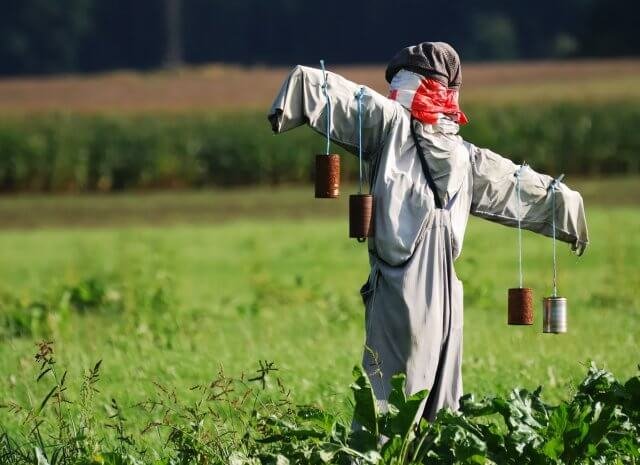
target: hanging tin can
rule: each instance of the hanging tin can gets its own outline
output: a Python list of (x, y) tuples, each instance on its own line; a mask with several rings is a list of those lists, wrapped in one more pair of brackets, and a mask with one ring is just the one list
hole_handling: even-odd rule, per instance
[(508, 325), (532, 325), (534, 312), (533, 309), (533, 289), (523, 287), (524, 277), (523, 271), (522, 244), (522, 233), (520, 208), (521, 204), (520, 191), (520, 177), (523, 170), (528, 166), (523, 162), (514, 174), (516, 178), (517, 218), (518, 242), (519, 288), (512, 288), (508, 290)]
[(340, 174), (340, 159), (339, 155), (330, 153), (330, 147), (331, 139), (330, 137), (332, 124), (331, 117), (331, 102), (329, 96), (327, 78), (327, 73), (325, 69), (324, 60), (320, 60), (320, 64), (323, 72), (324, 82), (322, 86), (322, 90), (326, 100), (325, 112), (326, 116), (326, 150), (325, 154), (316, 155), (315, 166), (315, 198), (336, 198), (339, 196)]
[(360, 242), (364, 242), (366, 238), (373, 236), (373, 220), (374, 202), (373, 195), (363, 193), (363, 172), (362, 125), (362, 99), (365, 93), (365, 88), (361, 87), (356, 95), (358, 112), (358, 139), (359, 179), (359, 187), (358, 194), (350, 195), (349, 200), (349, 238), (355, 238)]
[(316, 156), (315, 164), (316, 168), (315, 177), (315, 198), (336, 198), (339, 196), (340, 174), (340, 156), (336, 154), (330, 154), (328, 155), (320, 154)]
[(564, 173), (550, 183), (549, 190), (551, 194), (552, 211), (553, 269), (553, 291), (552, 296), (543, 298), (543, 333), (552, 333), (554, 334), (567, 332), (567, 302), (566, 298), (557, 296), (557, 268), (556, 245), (556, 202), (555, 195), (557, 188), (564, 177)]
[(533, 309), (533, 289), (529, 288), (512, 288), (508, 290), (508, 325), (532, 325), (534, 312)]
[(567, 302), (566, 298), (552, 296), (543, 298), (543, 333), (567, 333)]
[(364, 241), (365, 238), (373, 236), (373, 209), (374, 207), (373, 196), (369, 194), (355, 194), (349, 196), (349, 237)]

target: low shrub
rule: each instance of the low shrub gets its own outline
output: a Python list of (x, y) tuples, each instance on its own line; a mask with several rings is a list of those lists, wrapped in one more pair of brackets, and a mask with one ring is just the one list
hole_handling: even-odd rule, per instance
[[(621, 384), (611, 374), (592, 365), (570, 400), (556, 405), (548, 405), (542, 400), (540, 387), (533, 392), (516, 388), (505, 396), (488, 397), (480, 400), (471, 395), (462, 397), (460, 412), (442, 409), (433, 423), (418, 421), (420, 405), (428, 393), (424, 390), (407, 398), (403, 376), (394, 376), (387, 410), (381, 412), (374, 398), (370, 381), (360, 368), (355, 368), (352, 388), (354, 403), (353, 418), (343, 418), (313, 406), (293, 404), (288, 391), (277, 378), (277, 368), (271, 363), (262, 361), (255, 375), (229, 379), (222, 371), (211, 381), (191, 388), (188, 396), (167, 385), (156, 383), (156, 393), (127, 410), (113, 398), (102, 412), (98, 401), (101, 360), (83, 374), (77, 396), (69, 394), (70, 375), (56, 364), (52, 342), (41, 342), (35, 360), (39, 367), (35, 383), (46, 384), (43, 397), (27, 405), (8, 399), (1, 405), (22, 420), (19, 431), (0, 430), (0, 463), (49, 465), (84, 464), (230, 464), (234, 465), (287, 464), (550, 464), (633, 464), (640, 460), (640, 377), (636, 376)], [(140, 431), (132, 430), (126, 418), (133, 414), (146, 417), (146, 426)], [(157, 438), (156, 443), (147, 441), (148, 436)]]
[[(323, 138), (309, 130), (299, 130), (277, 137), (272, 135), (264, 114), (239, 114), (143, 115), (134, 116), (59, 114), (5, 118), (0, 121), (0, 191), (118, 191), (126, 189), (218, 187), (261, 184), (306, 183), (312, 178), (313, 154), (324, 151)], [(609, 104), (574, 103), (501, 107), (466, 107), (472, 123), (462, 129), (462, 135), (477, 145), (489, 147), (519, 162), (524, 160), (537, 169), (555, 174), (562, 172), (585, 175), (640, 172), (640, 161), (636, 155), (640, 149), (640, 133), (634, 129), (640, 124), (640, 108), (632, 103), (617, 104), (614, 112)], [(356, 157), (346, 156), (343, 162), (343, 178), (354, 180), (357, 173)]]

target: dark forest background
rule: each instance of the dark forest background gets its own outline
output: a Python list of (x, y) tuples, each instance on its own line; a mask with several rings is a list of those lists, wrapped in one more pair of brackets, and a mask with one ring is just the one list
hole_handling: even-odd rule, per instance
[(464, 60), (497, 60), (640, 55), (640, 40), (636, 24), (640, 14), (640, 2), (632, 0), (539, 0), (535, 2), (459, 0), (455, 2), (431, 2), (422, 0), (370, 1), (327, 0), (320, 2), (279, 0), (0, 0), (0, 75), (88, 72), (124, 68), (141, 70), (185, 63), (223, 62), (243, 64), (287, 64), (306, 61), (310, 57), (324, 57), (334, 63), (363, 63), (386, 62), (401, 43), (410, 44), (426, 40), (446, 40), (460, 50)]

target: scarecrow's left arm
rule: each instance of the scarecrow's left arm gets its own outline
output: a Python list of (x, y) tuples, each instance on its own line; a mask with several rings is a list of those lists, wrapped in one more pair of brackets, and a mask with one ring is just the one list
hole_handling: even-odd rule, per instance
[[(291, 72), (284, 82), (269, 112), (268, 117), (274, 132), (279, 133), (307, 124), (316, 131), (325, 135), (327, 123), (327, 103), (323, 87), (325, 77), (321, 70), (297, 65)], [(331, 129), (330, 138), (336, 143), (352, 153), (358, 154), (358, 104), (357, 95), (362, 87), (334, 73), (327, 72), (327, 89), (330, 102)], [(396, 104), (373, 90), (365, 87), (365, 92), (362, 99), (363, 149), (363, 157), (368, 158), (379, 149), (389, 126), (396, 113)]]
[[(556, 234), (557, 239), (571, 244), (572, 249), (579, 255), (583, 253), (588, 243), (588, 234), (582, 197), (579, 193), (570, 189), (563, 183), (558, 183), (555, 191), (555, 199), (551, 199), (554, 192), (551, 188), (553, 178), (536, 172), (528, 166), (521, 168), (509, 160), (487, 149), (481, 149), (469, 144), (473, 184), (471, 214), (509, 226), (517, 227), (519, 214), (522, 228), (551, 237), (553, 220), (555, 214)], [(520, 195), (517, 191), (518, 175)]]

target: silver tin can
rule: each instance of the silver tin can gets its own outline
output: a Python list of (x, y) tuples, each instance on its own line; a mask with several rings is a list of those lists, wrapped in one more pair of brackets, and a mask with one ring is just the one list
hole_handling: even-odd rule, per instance
[(567, 300), (563, 297), (545, 297), (543, 300), (543, 333), (567, 333)]

